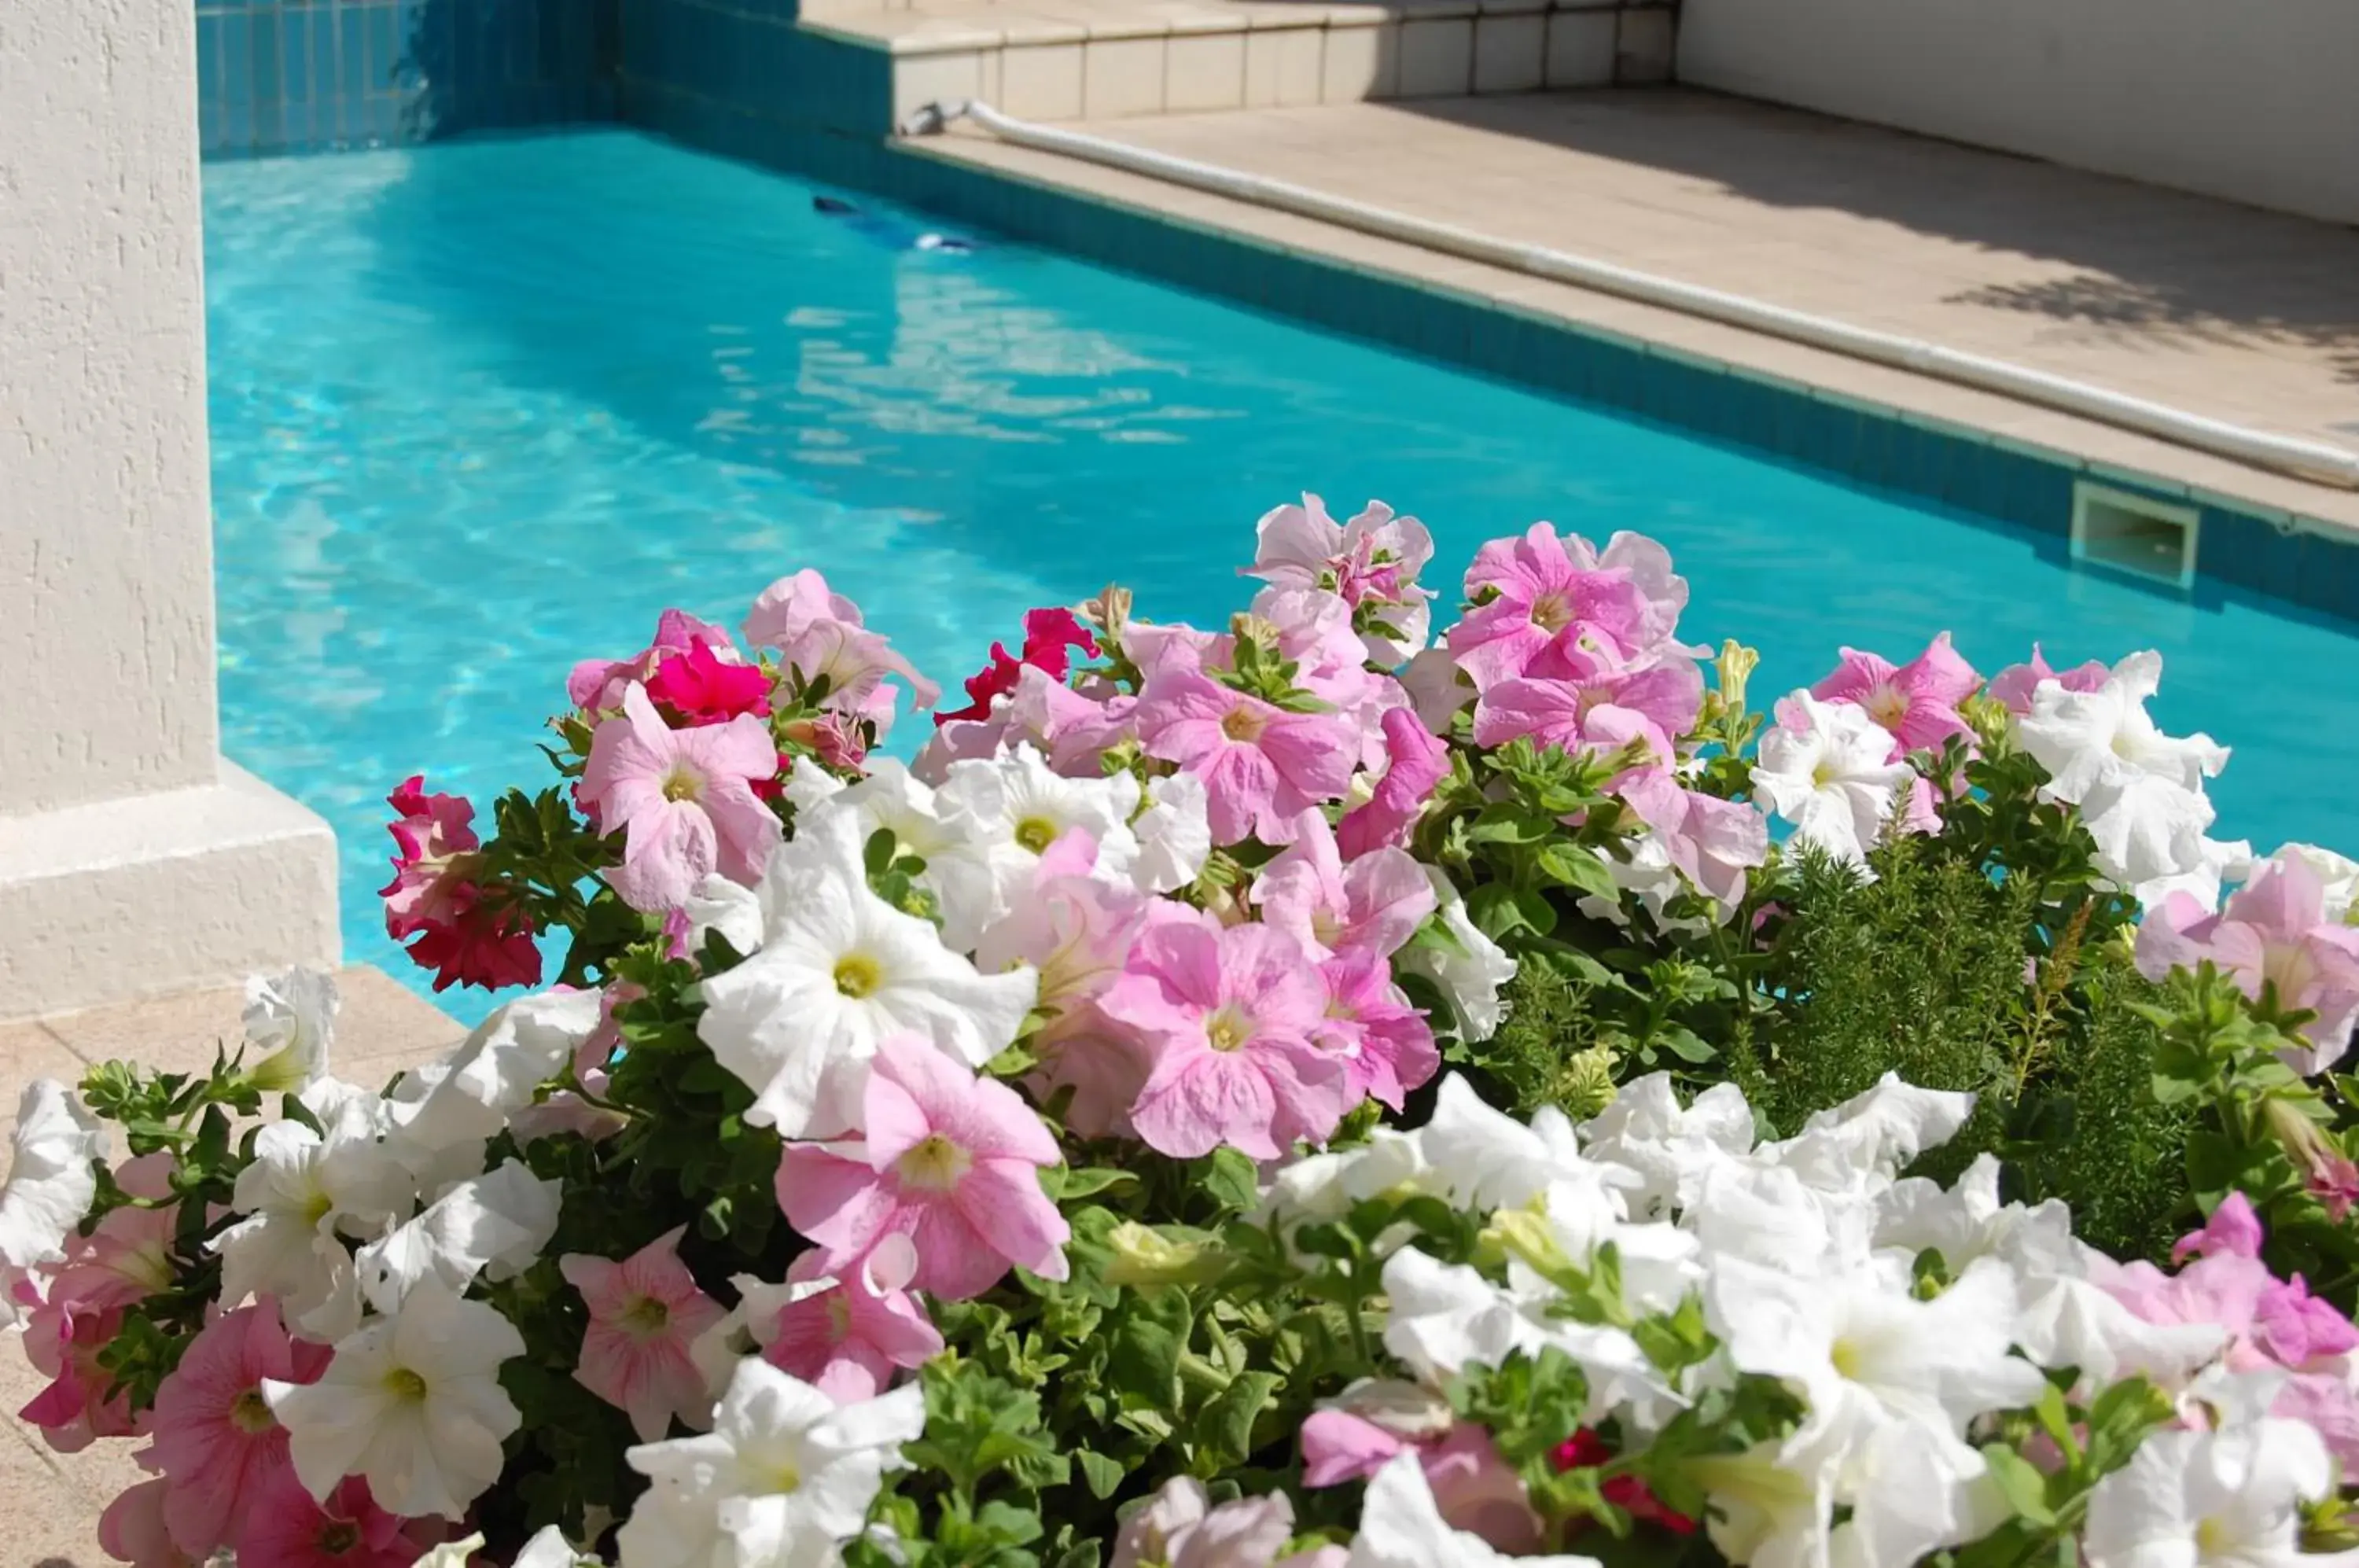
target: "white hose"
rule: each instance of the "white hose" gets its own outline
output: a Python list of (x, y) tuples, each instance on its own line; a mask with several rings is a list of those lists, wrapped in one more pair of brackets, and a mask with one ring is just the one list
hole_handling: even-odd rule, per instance
[(1008, 116), (981, 101), (950, 101), (923, 107), (900, 127), (903, 135), (928, 135), (963, 116), (1013, 144), (1083, 159), (1522, 273), (1556, 280), (2034, 403), (2275, 471), (2359, 489), (2359, 453), (2325, 444), (2248, 429), (2033, 369), (1850, 324), (1540, 246), (1517, 244), (1327, 194), (1308, 188)]

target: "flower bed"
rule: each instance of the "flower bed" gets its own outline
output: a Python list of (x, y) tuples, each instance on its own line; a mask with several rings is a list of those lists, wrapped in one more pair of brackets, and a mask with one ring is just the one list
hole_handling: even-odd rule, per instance
[(924, 708), (939, 694), (812, 572), (773, 584), (732, 635), (671, 611), (645, 651), (577, 666), (547, 750), (560, 780), (476, 811), (414, 778), (397, 789), (387, 925), (444, 984), (530, 986), (441, 1062), (375, 1091), (332, 1076), (332, 984), (300, 973), (254, 984), (245, 1041), (201, 1077), (115, 1064), (27, 1092), (0, 1208), (0, 1266), (46, 1390), (21, 1413), (58, 1450), (130, 1438), (151, 1475), (106, 1510), (103, 1543), (136, 1564), (556, 1564), (1433, 1568), (1507, 1559), (1810, 1565), (2258, 1563), (2353, 1547), (2340, 1467), (2359, 1455), (2350, 1082), (2335, 1073), (2359, 1006), (2358, 865), (2299, 844), (2264, 859), (2208, 836), (2221, 748), (2150, 724), (2158, 659), (1979, 675), (1944, 637), (1903, 665), (1864, 652), (1756, 715), (1745, 649), (1681, 642), (1686, 586), (1659, 546), (1531, 531), (1478, 552), (1454, 624), (1432, 639), (1425, 530), (1377, 506), (1339, 525), (1310, 496), (1261, 520), (1253, 604), (1220, 634), (1138, 618), (1127, 593), (1029, 615), (907, 766), (878, 754), (904, 687)]

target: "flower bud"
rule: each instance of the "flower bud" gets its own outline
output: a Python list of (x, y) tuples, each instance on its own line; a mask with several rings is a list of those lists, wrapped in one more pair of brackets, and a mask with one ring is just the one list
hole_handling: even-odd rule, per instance
[(1731, 639), (1725, 640), (1715, 660), (1718, 693), (1725, 710), (1732, 714), (1745, 712), (1746, 689), (1750, 675), (1758, 666), (1760, 656), (1758, 651)]
[(1147, 1287), (1201, 1283), (1217, 1278), (1224, 1267), (1219, 1252), (1201, 1243), (1175, 1241), (1137, 1222), (1126, 1221), (1116, 1225), (1106, 1237), (1115, 1258), (1103, 1273), (1106, 1283), (1119, 1287)]

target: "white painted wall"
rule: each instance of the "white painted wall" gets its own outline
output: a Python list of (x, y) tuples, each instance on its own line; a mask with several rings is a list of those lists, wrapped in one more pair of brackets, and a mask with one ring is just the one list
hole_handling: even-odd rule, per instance
[(182, 0), (0, 0), (0, 1020), (235, 979), (252, 968), (335, 959), (333, 839), (321, 821), (218, 757), (206, 432), (193, 5)]
[(2337, 222), (2359, 223), (2359, 0), (1682, 0), (1679, 77), (1688, 82)]

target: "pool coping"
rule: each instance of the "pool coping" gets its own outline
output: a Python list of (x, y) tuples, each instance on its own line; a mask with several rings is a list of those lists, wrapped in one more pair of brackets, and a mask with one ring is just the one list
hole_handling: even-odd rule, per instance
[(810, 178), (838, 182), (1067, 254), (1595, 407), (1976, 520), (1994, 520), (2062, 542), (2070, 534), (2074, 482), (2085, 480), (2201, 508), (2198, 572), (2189, 589), (2156, 591), (2202, 604), (2241, 588), (2359, 628), (2359, 494), (2292, 479), (2033, 405), (1100, 166), (1004, 144), (968, 127), (931, 138), (880, 140), (784, 121), (653, 83), (637, 83), (636, 123), (692, 146)]

